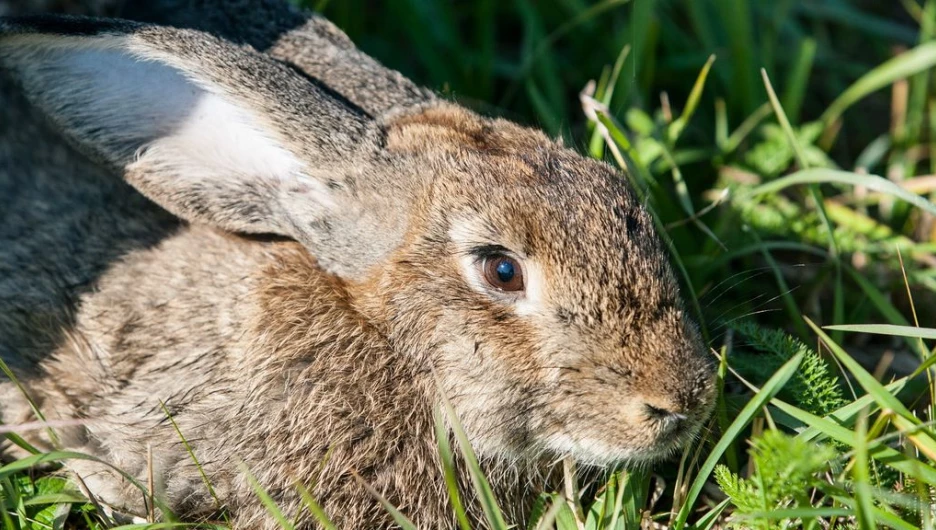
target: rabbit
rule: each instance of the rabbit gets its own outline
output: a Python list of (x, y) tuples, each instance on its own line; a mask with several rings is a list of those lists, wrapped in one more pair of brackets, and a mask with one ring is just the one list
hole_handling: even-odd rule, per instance
[[(0, 356), (46, 419), (81, 422), (22, 433), (33, 445), (84, 452), (105, 461), (71, 460), (67, 465), (97, 498), (125, 513), (146, 514), (145, 497), (115, 467), (141, 482), (154, 475), (158, 496), (172, 512), (192, 520), (229, 512), (233, 528), (278, 528), (247, 478), (255, 480), (300, 528), (316, 527), (294, 485), (303, 483), (339, 528), (392, 528), (392, 516), (361, 483), (367, 483), (422, 528), (455, 528), (434, 431), (442, 397), (449, 399), (511, 524), (523, 525), (540, 490), (554, 486), (553, 463), (564, 457), (595, 470), (660, 461), (694, 440), (708, 417), (715, 399), (714, 370), (694, 321), (684, 312), (679, 288), (653, 220), (622, 174), (603, 162), (583, 157), (540, 132), (502, 119), (484, 117), (436, 96), (362, 54), (327, 20), (272, 1), (207, 2), (176, 10), (150, 6), (130, 15), (150, 22), (53, 16), (0, 19)], [(1, 382), (0, 421), (14, 425), (37, 420), (29, 400), (14, 382)], [(458, 481), (474, 523), (485, 525), (463, 462), (458, 463)], [(257, 22), (240, 17), (252, 4), (278, 14)]]

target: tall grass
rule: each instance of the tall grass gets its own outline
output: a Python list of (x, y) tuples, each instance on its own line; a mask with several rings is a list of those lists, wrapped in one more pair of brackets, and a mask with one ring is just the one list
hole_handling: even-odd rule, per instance
[[(685, 293), (720, 364), (718, 408), (705, 437), (675, 461), (652, 470), (619, 470), (597, 489), (576, 489), (572, 465), (564, 492), (544, 492), (532, 527), (582, 530), (644, 528), (652, 522), (676, 529), (743, 528), (934, 528), (936, 493), (936, 436), (932, 376), (936, 324), (936, 112), (931, 70), (936, 64), (936, 1), (658, 0), (530, 0), (469, 2), (328, 0), (309, 3), (345, 29), (364, 50), (415, 79), (476, 108), (545, 128), (587, 153), (621, 167), (649, 205), (683, 281)], [(57, 475), (27, 473), (31, 459), (0, 467), (0, 522), (10, 529), (114, 526), (114, 522)], [(471, 450), (463, 436), (439, 436), (441, 456), (450, 466), (457, 452), (472, 463)], [(477, 468), (474, 479), (490, 528), (506, 528)], [(467, 530), (456, 488), (451, 488), (454, 514)], [(325, 518), (312, 498), (303, 492), (314, 517)], [(72, 455), (54, 454), (30, 458), (46, 461)]]

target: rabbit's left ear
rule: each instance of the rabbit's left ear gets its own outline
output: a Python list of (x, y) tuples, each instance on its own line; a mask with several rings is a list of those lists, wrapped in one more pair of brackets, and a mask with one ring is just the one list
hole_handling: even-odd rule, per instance
[[(233, 231), (280, 234), (300, 240), (331, 270), (348, 276), (378, 260), (399, 237), (398, 233), (381, 233), (379, 224), (362, 226), (364, 205), (341, 182), (355, 170), (355, 159), (367, 156), (371, 117), (325, 92), (299, 74), (251, 48), (237, 46), (200, 32), (103, 20), (61, 17), (0, 20), (0, 69), (20, 82), (27, 97), (43, 109), (67, 137), (90, 155), (116, 168), (139, 191), (178, 216)], [(384, 225), (399, 228), (399, 222)]]

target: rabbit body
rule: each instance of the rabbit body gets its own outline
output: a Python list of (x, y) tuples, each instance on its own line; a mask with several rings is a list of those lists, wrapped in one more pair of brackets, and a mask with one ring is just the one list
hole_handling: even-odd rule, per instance
[[(238, 469), (245, 465), (270, 492), (287, 515), (303, 513), (294, 482), (307, 484), (340, 528), (375, 528), (392, 526), (386, 511), (350, 476), (354, 470), (425, 528), (452, 526), (446, 500), (437, 489), (441, 481), (434, 442), (431, 400), (433, 385), (421, 367), (395, 356), (379, 333), (355, 313), (337, 280), (321, 273), (307, 253), (290, 242), (263, 243), (227, 235), (210, 228), (181, 227), (153, 249), (135, 252), (98, 278), (96, 294), (85, 298), (78, 319), (37, 381), (25, 380), (48, 418), (89, 418), (89, 426), (59, 430), (62, 446), (101, 457), (141, 480), (148, 476), (147, 448), (151, 448), (160, 493), (175, 512), (193, 518), (211, 515), (219, 507), (168, 419), (170, 415), (193, 448), (217, 495), (233, 511), (235, 528), (277, 528)], [(106, 466), (76, 460), (70, 466), (99, 498), (129, 513), (146, 514), (141, 492)], [(505, 477), (508, 487), (505, 498), (523, 502), (518, 482)], [(20, 400), (18, 417), (26, 419), (29, 407)]]
[[(694, 325), (683, 314), (678, 289), (652, 222), (623, 177), (603, 163), (583, 158), (536, 131), (473, 113), (436, 97), (358, 51), (333, 24), (272, 1), (233, 2), (155, 2), (127, 15), (163, 25), (92, 19), (40, 18), (0, 20), (0, 356), (49, 420), (81, 419), (84, 423), (58, 429), (59, 441), (40, 430), (28, 432), (31, 443), (91, 453), (143, 482), (151, 472), (169, 508), (186, 517), (208, 517), (225, 507), (236, 528), (277, 528), (246, 478), (248, 470), (289, 517), (314, 525), (294, 486), (303, 483), (340, 528), (390, 528), (393, 520), (361, 482), (373, 487), (422, 528), (455, 528), (435, 438), (434, 413), (447, 395), (474, 445), (509, 521), (521, 525), (538, 491), (552, 486), (550, 463), (566, 456), (597, 469), (667, 457), (695, 436), (713, 401), (712, 371)], [(68, 465), (104, 502), (132, 513), (145, 513), (143, 495), (108, 465), (77, 459)], [(36, 420), (29, 403), (14, 384), (0, 381), (0, 420), (11, 425)], [(517, 294), (492, 284), (487, 262), (505, 259), (523, 269), (523, 289)], [(474, 521), (483, 519), (460, 461), (460, 486)], [(213, 489), (211, 493), (179, 434), (185, 437)]]

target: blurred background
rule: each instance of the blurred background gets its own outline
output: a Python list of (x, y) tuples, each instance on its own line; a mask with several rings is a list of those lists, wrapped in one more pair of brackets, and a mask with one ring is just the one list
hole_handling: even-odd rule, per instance
[[(363, 50), (418, 81), (469, 103), (542, 127), (555, 134), (581, 135), (584, 121), (576, 95), (590, 79), (598, 80), (604, 67), (613, 63), (624, 46), (632, 47), (615, 87), (615, 113), (634, 105), (653, 110), (660, 104), (660, 93), (667, 92), (673, 104), (684, 102), (700, 69), (711, 53), (717, 57), (694, 129), (700, 129), (693, 139), (701, 143), (713, 133), (713, 107), (716, 97), (726, 101), (729, 118), (741, 120), (767, 100), (758, 70), (763, 67), (782, 91), (791, 83), (805, 83), (802, 101), (786, 111), (790, 119), (814, 119), (861, 74), (919, 41), (922, 7), (913, 0), (619, 0), (596, 2), (573, 0), (452, 1), (448, 0), (329, 0), (303, 2), (338, 24)], [(867, 112), (850, 121), (856, 141), (872, 139), (879, 132), (868, 127), (886, 125), (890, 117), (885, 95), (865, 108), (879, 123), (869, 124)]]

